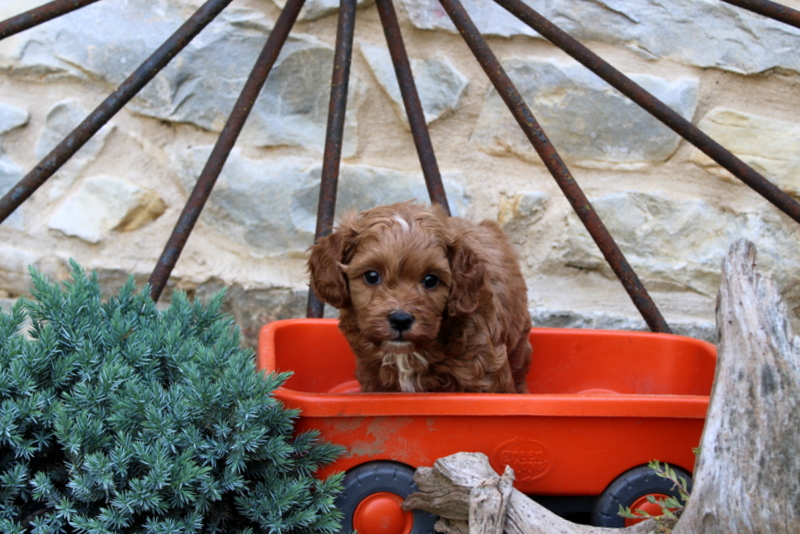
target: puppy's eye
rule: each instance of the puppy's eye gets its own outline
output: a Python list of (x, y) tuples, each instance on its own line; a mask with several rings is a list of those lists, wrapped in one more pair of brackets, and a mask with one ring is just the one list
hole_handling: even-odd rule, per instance
[(378, 285), (381, 281), (381, 276), (377, 271), (371, 270), (364, 273), (363, 277), (366, 283), (370, 285)]
[(425, 276), (422, 280), (423, 286), (427, 289), (434, 289), (438, 286), (439, 282), (439, 278), (434, 275), (429, 274)]

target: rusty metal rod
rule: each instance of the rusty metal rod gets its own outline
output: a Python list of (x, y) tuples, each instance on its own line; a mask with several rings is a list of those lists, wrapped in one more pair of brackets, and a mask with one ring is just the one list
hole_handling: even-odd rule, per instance
[(99, 1), (97, 0), (55, 0), (53, 1), (0, 22), (0, 40), (1, 40), (48, 21), (86, 6)]
[(397, 17), (392, 0), (376, 0), (377, 7), (387, 41), (415, 145), (417, 150), (431, 202), (439, 203), (450, 215), (450, 210), (431, 140), (429, 132), (400, 29)]
[(209, 23), (233, 0), (209, 0), (166, 41), (79, 125), (32, 170), (0, 199), (0, 224), (55, 173), (98, 131), (121, 109)]
[(730, 4), (773, 19), (795, 27), (800, 28), (800, 11), (795, 10), (778, 3), (766, 0), (720, 0)]
[(494, 0), (500, 5), (612, 86), (696, 147), (794, 220), (800, 223), (800, 204), (787, 194), (680, 115), (569, 35), (520, 0)]
[[(340, 0), (330, 99), (323, 160), (315, 235), (315, 242), (331, 232), (334, 220), (346, 111), (355, 24), (356, 0)], [(319, 318), (323, 316), (324, 306), (310, 287), (307, 308), (307, 316)]]
[(155, 302), (159, 299), (171, 273), (181, 254), (187, 241), (241, 131), (283, 47), (303, 5), (305, 0), (288, 0), (280, 15), (243, 87), (231, 113), (189, 197), (169, 239), (150, 278), (151, 297)]
[(539, 155), (601, 251), (651, 330), (655, 332), (672, 332), (643, 285), (565, 164), (511, 81), (501, 65), (458, 0), (439, 0), (442, 5), (527, 137)]

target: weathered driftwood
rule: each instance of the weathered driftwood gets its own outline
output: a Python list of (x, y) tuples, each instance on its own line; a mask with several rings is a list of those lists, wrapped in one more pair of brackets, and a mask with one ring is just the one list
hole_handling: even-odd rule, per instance
[[(722, 282), (717, 305), (717, 322), (720, 339), (716, 374), (694, 479), (693, 494), (685, 511), (675, 526), (674, 534), (800, 533), (800, 341), (792, 336), (785, 308), (773, 280), (755, 273), (755, 249), (751, 243), (740, 241), (734, 244), (723, 263)], [(441, 516), (436, 528), (443, 532), (457, 534), (509, 533), (515, 534), (612, 534), (621, 530), (573, 524), (555, 515), (511, 487), (514, 472), (509, 469), (499, 478), (483, 454), (460, 453), (436, 461), (433, 468), (418, 468), (415, 479), (420, 491), (409, 496), (405, 505), (410, 509), (421, 509)], [(623, 530), (630, 534), (655, 533), (657, 525), (651, 520)]]
[(489, 534), (503, 534), (505, 519), (513, 487), (514, 476), (513, 469), (507, 466), (504, 474), (500, 477), (495, 476), (484, 479), (470, 490), (469, 530), (473, 532), (485, 532)]
[(787, 534), (800, 532), (800, 340), (792, 335), (785, 306), (772, 279), (759, 275), (754, 268), (756, 252), (752, 244), (739, 240), (723, 262), (722, 281), (717, 304), (718, 362), (711, 400), (701, 443), (701, 452), (696, 465), (692, 498), (674, 531), (678, 534), (695, 533), (758, 533)]
[[(617, 529), (577, 525), (559, 517), (512, 487), (508, 494), (503, 530), (477, 530), (482, 524), (496, 524), (502, 518), (496, 517), (501, 507), (494, 498), (490, 506), (482, 507), (475, 502), (475, 497), (481, 487), (513, 483), (513, 471), (507, 468), (502, 481), (489, 464), (487, 457), (480, 453), (458, 453), (435, 461), (433, 468), (422, 467), (417, 470), (414, 479), (420, 491), (411, 495), (406, 499), (405, 506), (410, 509), (421, 509), (440, 516), (440, 521), (436, 524), (437, 531), (449, 534), (477, 534), (505, 532), (511, 534), (612, 534), (621, 532)], [(651, 520), (625, 530), (632, 534), (646, 534), (655, 531)]]

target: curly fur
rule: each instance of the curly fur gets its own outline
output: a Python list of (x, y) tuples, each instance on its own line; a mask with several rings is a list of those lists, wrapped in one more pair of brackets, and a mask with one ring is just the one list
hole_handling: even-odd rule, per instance
[[(531, 322), (527, 307), (527, 290), (514, 250), (500, 227), (488, 220), (476, 224), (460, 218), (448, 217), (438, 205), (426, 207), (410, 202), (372, 208), (359, 214), (350, 213), (344, 216), (333, 232), (313, 245), (308, 263), (312, 288), (322, 301), (340, 309), (340, 327), (356, 357), (356, 377), (365, 392), (524, 392), (532, 353), (528, 338)], [(408, 314), (413, 321), (408, 329), (400, 328), (389, 317), (396, 313)]]

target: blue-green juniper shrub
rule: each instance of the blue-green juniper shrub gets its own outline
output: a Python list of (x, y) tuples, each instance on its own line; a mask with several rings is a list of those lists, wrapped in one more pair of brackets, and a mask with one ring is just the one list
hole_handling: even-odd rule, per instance
[[(313, 432), (292, 436), (297, 412), (285, 409), (272, 393), (289, 375), (257, 373), (251, 351), (240, 347), (238, 331), (221, 311), (221, 293), (207, 303), (191, 302), (177, 291), (169, 308), (160, 312), (145, 291), (138, 292), (132, 279), (110, 300), (102, 302), (98, 280), (73, 263), (72, 281), (59, 286), (32, 270), (32, 300), (20, 299), (10, 314), (0, 313), (0, 531), (6, 533), (261, 533), (325, 533), (338, 531), (341, 516), (332, 504), (342, 485), (338, 475), (321, 482), (312, 476), (317, 468), (330, 462), (340, 453), (339, 447), (319, 441)], [(27, 317), (31, 322), (26, 336), (22, 329)]]

